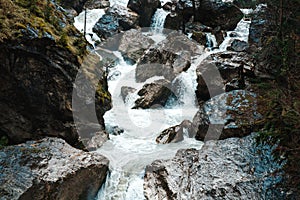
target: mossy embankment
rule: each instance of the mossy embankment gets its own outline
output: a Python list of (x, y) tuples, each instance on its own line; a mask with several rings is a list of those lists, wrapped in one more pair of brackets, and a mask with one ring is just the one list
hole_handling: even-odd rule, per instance
[(0, 0), (0, 91), (1, 95), (0, 102), (0, 145), (17, 144), (46, 137), (57, 137), (62, 138), (75, 147), (80, 147), (79, 136), (73, 119), (72, 96), (75, 80), (80, 69), (87, 63), (91, 72), (87, 75), (98, 73), (99, 80), (95, 83), (95, 108), (99, 123), (104, 127), (103, 114), (111, 108), (111, 98), (107, 86), (106, 75), (100, 63), (99, 57), (94, 58), (93, 54), (86, 49), (87, 43), (83, 36), (73, 25), (72, 19), (69, 18), (67, 11), (52, 0)]
[(64, 48), (66, 48), (76, 55), (81, 56), (87, 52), (85, 48), (87, 44), (81, 33), (78, 32), (66, 15), (65, 10), (56, 4), (49, 0), (14, 0), (16, 1), (8, 0), (0, 0), (0, 43), (13, 40), (22, 40), (24, 37), (39, 38), (47, 37), (53, 40), (59, 45)]

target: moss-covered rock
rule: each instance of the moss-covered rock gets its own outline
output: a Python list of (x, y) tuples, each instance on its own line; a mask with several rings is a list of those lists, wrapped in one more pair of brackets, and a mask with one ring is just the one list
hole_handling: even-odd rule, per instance
[(52, 1), (44, 0), (40, 1), (8, 0), (0, 0), (0, 58), (2, 62), (0, 64), (0, 90), (1, 94), (0, 105), (0, 137), (4, 136), (8, 138), (10, 144), (19, 143), (29, 140), (42, 138), (46, 136), (52, 136), (64, 138), (68, 142), (74, 146), (79, 145), (78, 135), (73, 120), (72, 97), (73, 83), (80, 68), (87, 63), (93, 68), (97, 68), (102, 74), (96, 85), (99, 89), (96, 90), (95, 99), (97, 116), (102, 127), (104, 127), (103, 116), (106, 110), (110, 109), (110, 95), (107, 89), (106, 76), (102, 69), (99, 58), (87, 54), (86, 45), (86, 41), (83, 37), (83, 35), (78, 32), (65, 15), (63, 9)]
[(55, 41), (59, 45), (68, 49), (74, 54), (81, 56), (85, 51), (86, 42), (82, 36), (72, 24), (70, 19), (65, 15), (63, 8), (49, 0), (43, 0), (39, 1), (33, 0), (28, 1), (22, 0), (10, 1), (12, 0), (0, 0), (0, 43), (12, 40), (18, 40), (44, 38), (48, 38)]

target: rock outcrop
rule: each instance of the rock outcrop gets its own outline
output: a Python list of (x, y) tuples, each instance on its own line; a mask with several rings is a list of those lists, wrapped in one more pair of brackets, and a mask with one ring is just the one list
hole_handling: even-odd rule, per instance
[[(53, 12), (50, 17), (56, 18), (58, 24), (54, 25), (50, 24), (48, 20), (43, 18), (37, 17), (35, 12), (29, 12), (28, 8), (9, 0), (3, 5), (6, 11), (3, 16), (8, 23), (5, 29), (1, 29), (0, 34), (0, 58), (2, 62), (0, 64), (0, 89), (1, 93), (0, 106), (1, 111), (0, 116), (0, 137), (4, 136), (8, 138), (10, 144), (20, 143), (29, 140), (38, 139), (47, 136), (59, 137), (64, 139), (70, 144), (75, 146), (79, 144), (78, 136), (73, 119), (72, 97), (73, 83), (80, 68), (87, 63), (92, 71), (97, 68), (100, 79), (93, 86), (98, 88), (94, 94), (96, 108), (92, 108), (97, 114), (100, 124), (104, 129), (103, 115), (106, 110), (110, 109), (110, 95), (107, 89), (106, 77), (99, 65), (99, 58), (95, 59), (94, 55), (86, 53), (86, 43), (82, 36), (71, 24), (58, 5), (54, 4), (48, 5), (49, 1), (41, 1), (36, 8), (43, 9), (49, 5)], [(8, 10), (14, 9), (15, 16), (11, 18)], [(44, 26), (35, 26), (37, 18)], [(23, 12), (24, 15), (18, 15), (17, 12)], [(18, 28), (15, 25), (17, 20), (19, 24)], [(21, 22), (27, 23), (23, 26)], [(18, 38), (15, 33), (19, 33)]]
[(266, 5), (262, 4), (261, 4), (257, 6), (257, 7), (253, 12), (251, 15), (251, 19), (252, 18), (249, 30), (249, 42), (250, 46), (261, 47), (264, 39), (268, 34), (268, 32), (271, 20), (269, 20), (269, 19), (271, 15)]
[(218, 141), (212, 141), (206, 142), (200, 150), (192, 149), (179, 150), (174, 158), (169, 160), (155, 160), (152, 164), (147, 166), (144, 178), (144, 194), (147, 199), (189, 199), (193, 200), (204, 199), (224, 199), (229, 200), (251, 199), (258, 200), (266, 197), (283, 199), (279, 189), (274, 186), (281, 180), (280, 175), (281, 164), (275, 162), (271, 155), (272, 150), (269, 146), (257, 147), (253, 135), (242, 139), (234, 138)]
[(130, 29), (132, 28), (136, 28), (138, 24), (138, 14), (125, 7), (118, 5), (114, 5), (114, 6), (108, 9), (105, 15), (103, 15), (95, 25), (92, 30), (101, 38), (106, 39), (121, 32), (121, 31), (125, 31)]
[(24, 144), (6, 147), (0, 150), (0, 195), (2, 200), (10, 200), (25, 199), (38, 200), (42, 199), (46, 200), (57, 199), (93, 199), (96, 195), (99, 189), (104, 182), (108, 171), (108, 160), (99, 154), (95, 153), (87, 153), (72, 147), (61, 139), (50, 138), (46, 138), (38, 141), (30, 141)]
[(236, 90), (226, 93), (224, 93), (211, 99), (203, 104), (198, 112), (193, 119), (193, 123), (189, 131), (190, 135), (195, 135), (196, 140), (211, 140), (224, 139), (234, 137), (243, 137), (248, 135), (255, 131), (259, 130), (262, 126), (258, 123), (263, 117), (257, 112), (256, 95), (252, 93), (242, 90)]
[(196, 20), (197, 20), (206, 25), (214, 28), (219, 26), (223, 30), (234, 30), (238, 22), (242, 19), (243, 15), (243, 13), (236, 7), (229, 3), (224, 2), (221, 0), (203, 0), (198, 10), (198, 14), (196, 16)]
[(151, 23), (152, 16), (153, 16), (157, 8), (161, 6), (161, 5), (159, 0), (129, 0), (127, 7), (139, 14), (139, 25), (142, 27), (150, 27)]
[(171, 88), (171, 84), (168, 80), (162, 79), (149, 84), (145, 84), (142, 89), (138, 92), (138, 96), (142, 96), (136, 100), (133, 109), (140, 108), (146, 109), (147, 108), (154, 108), (162, 106), (165, 106), (166, 103), (172, 94)]

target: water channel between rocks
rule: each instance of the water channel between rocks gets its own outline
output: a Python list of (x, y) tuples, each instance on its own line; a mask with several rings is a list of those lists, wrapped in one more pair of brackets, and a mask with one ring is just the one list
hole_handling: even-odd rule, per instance
[[(193, 138), (185, 138), (182, 142), (167, 144), (157, 144), (155, 140), (159, 133), (165, 129), (178, 124), (185, 120), (192, 120), (198, 109), (196, 102), (195, 92), (197, 85), (195, 68), (206, 58), (213, 53), (224, 52), (234, 38), (248, 42), (248, 38), (250, 22), (242, 19), (238, 24), (235, 30), (236, 37), (229, 37), (231, 32), (228, 32), (226, 37), (221, 45), (217, 48), (207, 48), (203, 54), (193, 58), (191, 66), (186, 72), (183, 72), (176, 78), (180, 84), (180, 88), (179, 97), (183, 103), (179, 104), (175, 101), (169, 101), (166, 106), (155, 109), (131, 109), (135, 101), (138, 97), (137, 92), (128, 95), (125, 104), (120, 94), (122, 86), (127, 86), (135, 88), (138, 92), (145, 83), (150, 83), (163, 77), (154, 77), (142, 83), (137, 83), (135, 79), (135, 73), (136, 65), (127, 64), (119, 51), (114, 52), (115, 56), (119, 59), (117, 66), (110, 70), (108, 77), (110, 77), (108, 83), (109, 87), (109, 91), (112, 95), (113, 108), (105, 114), (104, 118), (107, 129), (111, 129), (115, 127), (119, 127), (125, 131), (119, 135), (110, 135), (110, 140), (105, 143), (97, 152), (107, 157), (110, 161), (110, 172), (105, 183), (99, 192), (97, 199), (101, 200), (122, 199), (132, 200), (145, 198), (143, 193), (144, 173), (146, 165), (151, 164), (154, 160), (161, 159), (169, 159), (175, 156), (177, 150), (182, 149), (193, 148), (200, 149), (204, 143)], [(151, 27), (152, 37), (158, 43), (167, 37), (161, 32), (168, 12), (158, 9), (153, 18)], [(90, 35), (86, 37), (91, 44), (98, 37), (92, 31), (92, 27), (104, 13), (102, 9), (88, 10), (87, 32)], [(83, 27), (83, 12), (75, 20), (75, 26), (81, 31)], [(216, 43), (215, 38), (212, 34), (207, 33), (207, 40), (210, 47), (215, 47)], [(127, 5), (127, 1), (115, 0), (111, 4)], [(246, 15), (249, 11), (244, 9), (243, 11)], [(211, 121), (218, 121), (218, 119), (211, 119)]]

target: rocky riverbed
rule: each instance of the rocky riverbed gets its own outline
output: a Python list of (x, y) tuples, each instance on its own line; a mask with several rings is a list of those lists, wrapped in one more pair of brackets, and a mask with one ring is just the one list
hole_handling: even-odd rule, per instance
[[(261, 121), (263, 117), (257, 108), (257, 95), (251, 86), (251, 79), (260, 75), (267, 70), (257, 63), (253, 55), (261, 46), (261, 38), (267, 31), (264, 27), (263, 13), (267, 5), (253, 6), (252, 2), (209, 0), (198, 1), (182, 0), (175, 1), (121, 0), (100, 1), (96, 0), (71, 0), (33, 2), (27, 4), (22, 1), (0, 0), (0, 57), (2, 61), (0, 65), (0, 109), (0, 199), (135, 199), (286, 199), (286, 192), (276, 185), (282, 181), (284, 158), (276, 160), (271, 153), (276, 146), (256, 144), (257, 133), (262, 127)], [(85, 27), (84, 15), (88, 16)], [(84, 27), (87, 34), (83, 35)]]

